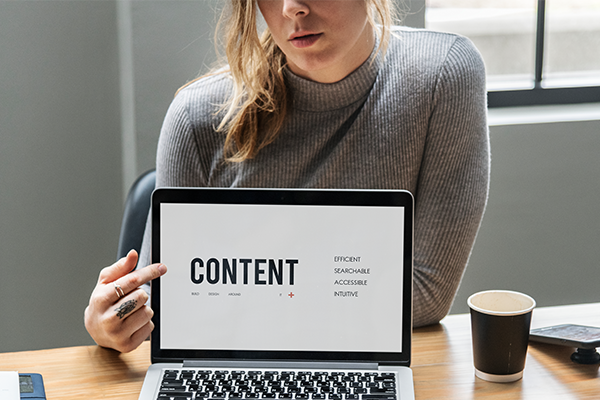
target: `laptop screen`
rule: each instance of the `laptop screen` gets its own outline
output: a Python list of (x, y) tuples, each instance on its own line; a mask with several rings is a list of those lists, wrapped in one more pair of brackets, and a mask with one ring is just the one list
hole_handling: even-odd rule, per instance
[(165, 355), (193, 354), (202, 357), (218, 358), (241, 354), (246, 358), (294, 358), (302, 354), (330, 359), (335, 354), (370, 360), (377, 354), (390, 356), (409, 350), (410, 312), (412, 268), (412, 198), (405, 192), (255, 190), (243, 189), (160, 189), (155, 192), (153, 206), (153, 260), (167, 264), (168, 273), (153, 283), (152, 298), (156, 325), (152, 346)]

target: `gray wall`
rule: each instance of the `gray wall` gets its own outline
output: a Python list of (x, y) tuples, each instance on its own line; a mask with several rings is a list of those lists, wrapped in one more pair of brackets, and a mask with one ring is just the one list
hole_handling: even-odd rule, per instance
[[(136, 175), (154, 166), (156, 144), (162, 119), (176, 89), (205, 70), (215, 60), (212, 37), (218, 0), (103, 0), (46, 0), (0, 1), (0, 352), (89, 344), (93, 344), (83, 326), (83, 311), (101, 268), (114, 262), (125, 190)], [(483, 225), (453, 311), (462, 312), (467, 294), (492, 286), (527, 291), (543, 305), (600, 300), (591, 278), (597, 268), (600, 215), (595, 199), (599, 198), (598, 163), (593, 155), (599, 144), (600, 120), (583, 122), (492, 127), (492, 179), (490, 201)], [(422, 0), (411, 2), (419, 11)], [(411, 16), (422, 23), (422, 13)], [(573, 290), (581, 284), (586, 290)]]
[(598, 279), (600, 275), (600, 170), (600, 124), (600, 120), (500, 126), (492, 126), (490, 130), (492, 158), (490, 193), (488, 205), (470, 261), (452, 309), (453, 313), (469, 311), (466, 302), (469, 295), (477, 291), (491, 289), (505, 289), (522, 291), (534, 297), (540, 306), (586, 302), (600, 302)]
[(209, 70), (217, 60), (213, 40), (218, 15), (216, 11), (219, 4), (218, 0), (165, 0), (161, 1), (131, 1), (131, 27), (133, 66), (137, 154), (137, 173), (142, 172), (155, 166), (156, 145), (163, 118), (176, 90), (190, 80)]
[(82, 323), (83, 312), (100, 268), (115, 257), (122, 201), (121, 184), (121, 148), (118, 65), (115, 3), (110, 1), (0, 1), (0, 351), (43, 348), (91, 343)]

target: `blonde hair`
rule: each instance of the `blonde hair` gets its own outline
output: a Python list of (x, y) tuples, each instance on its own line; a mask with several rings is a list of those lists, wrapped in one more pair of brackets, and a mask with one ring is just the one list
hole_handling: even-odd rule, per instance
[[(288, 106), (288, 95), (285, 84), (283, 70), (286, 64), (286, 57), (273, 40), (268, 28), (259, 36), (257, 29), (257, 20), (258, 8), (256, 0), (232, 0), (228, 11), (223, 13), (219, 26), (225, 33), (225, 50), (228, 67), (217, 73), (229, 72), (233, 80), (233, 90), (231, 96), (221, 109), (226, 114), (216, 129), (226, 132), (224, 155), (228, 161), (239, 162), (255, 157), (260, 150), (275, 140), (283, 124)], [(395, 14), (389, 0), (365, 0), (369, 24), (379, 33), (379, 45), (377, 51), (385, 55)]]

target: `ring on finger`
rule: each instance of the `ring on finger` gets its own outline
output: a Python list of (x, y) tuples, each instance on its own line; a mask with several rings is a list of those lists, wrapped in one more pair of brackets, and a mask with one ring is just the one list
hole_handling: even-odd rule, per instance
[(114, 282), (113, 283), (115, 290), (116, 293), (118, 297), (118, 299), (120, 299), (125, 296), (125, 295), (120, 285), (119, 285)]

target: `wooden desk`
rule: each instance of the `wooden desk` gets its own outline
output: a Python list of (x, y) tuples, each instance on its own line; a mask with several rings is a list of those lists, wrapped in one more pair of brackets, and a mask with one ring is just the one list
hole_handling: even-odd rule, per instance
[[(475, 378), (472, 356), (470, 325), (470, 315), (464, 314), (448, 316), (438, 326), (416, 329), (413, 336), (413, 368), (416, 399), (458, 399), (462, 400), (477, 399), (521, 399), (526, 400), (567, 399), (600, 399), (600, 374), (598, 365), (581, 365), (573, 363), (569, 356), (574, 352), (574, 348), (530, 342), (523, 379), (513, 383), (492, 383)], [(534, 310), (532, 320), (532, 328), (570, 323), (600, 327), (600, 303), (555, 307), (542, 307)]]
[[(577, 365), (569, 361), (573, 348), (535, 343), (530, 344), (524, 375), (522, 381), (506, 384), (491, 383), (475, 378), (472, 357), (469, 315), (449, 315), (440, 325), (415, 330), (413, 338), (413, 364), (416, 399), (480, 399), (562, 399), (600, 399), (600, 374), (598, 366)], [(111, 399), (134, 400), (138, 398), (145, 372), (149, 364), (149, 343), (147, 342), (132, 353), (122, 354), (95, 346), (87, 346), (0, 354), (0, 370), (17, 370), (23, 372), (37, 372), (43, 375), (48, 399)], [(585, 325), (600, 326), (600, 303), (591, 304), (540, 308), (534, 310), (532, 328), (564, 323), (575, 323)]]

